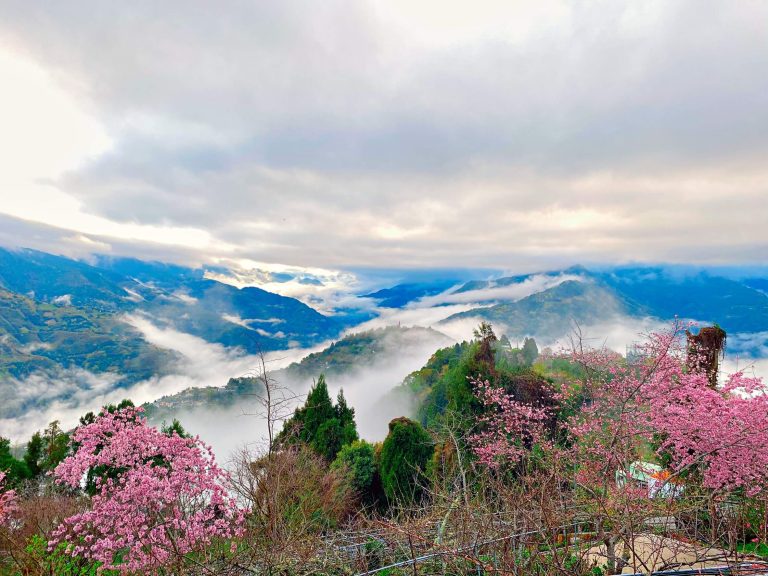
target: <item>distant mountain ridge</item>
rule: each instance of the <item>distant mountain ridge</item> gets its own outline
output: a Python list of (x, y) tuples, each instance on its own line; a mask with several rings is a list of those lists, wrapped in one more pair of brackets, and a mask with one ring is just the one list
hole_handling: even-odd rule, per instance
[[(665, 321), (677, 318), (718, 324), (731, 333), (759, 332), (768, 330), (768, 296), (760, 289), (768, 284), (763, 278), (740, 281), (710, 274), (706, 271), (677, 273), (673, 270), (657, 267), (629, 267), (615, 268), (605, 271), (592, 271), (582, 267), (575, 267), (559, 272), (550, 272), (543, 275), (579, 275), (579, 280), (569, 280), (517, 300), (501, 298), (498, 303), (452, 315), (443, 322), (472, 317), (503, 324), (510, 334), (521, 335), (554, 336), (572, 321), (582, 324), (609, 322), (619, 316), (650, 317)], [(454, 293), (464, 293), (521, 283), (536, 275), (525, 275), (503, 278), (486, 282), (473, 281), (462, 286)]]
[(569, 280), (550, 288), (515, 301), (504, 302), (487, 307), (473, 309), (450, 316), (440, 323), (446, 323), (465, 318), (481, 318), (495, 324), (505, 326), (504, 331), (511, 336), (535, 335), (541, 337), (557, 337), (569, 332), (572, 320), (583, 325), (596, 323), (617, 315), (630, 312), (628, 305), (609, 290), (593, 282)]
[[(239, 288), (207, 277), (206, 269), (98, 255), (85, 262), (26, 249), (0, 249), (0, 418), (12, 418), (29, 409), (67, 400), (76, 394), (85, 399), (107, 385), (119, 388), (177, 372), (180, 354), (152, 344), (128, 317), (145, 319), (155, 326), (199, 338), (206, 342), (247, 353), (311, 347), (337, 338), (330, 348), (280, 372), (287, 377), (306, 380), (321, 373), (348, 373), (353, 364), (375, 366), (392, 350), (378, 334), (339, 338), (343, 331), (378, 314), (397, 320), (398, 308), (440, 307), (460, 303), (459, 312), (433, 325), (439, 330), (454, 321), (488, 320), (511, 337), (558, 338), (570, 332), (574, 322), (584, 325), (609, 325), (625, 317), (669, 321), (676, 317), (721, 325), (730, 335), (743, 335), (728, 342), (741, 343), (755, 356), (768, 347), (768, 341), (759, 334), (768, 334), (768, 278), (760, 270), (742, 279), (690, 268), (663, 266), (627, 266), (593, 269), (577, 266), (566, 269), (477, 280), (476, 270), (459, 279), (450, 279), (447, 272), (423, 272), (417, 280), (366, 293), (359, 302), (346, 296), (338, 300), (346, 307), (331, 317), (298, 300), (253, 287)], [(200, 389), (190, 394), (219, 401), (233, 387)], [(410, 348), (407, 333), (395, 330), (387, 335), (402, 351)], [(446, 317), (450, 308), (444, 312), (402, 315), (409, 319)]]
[[(337, 319), (325, 316), (300, 301), (252, 287), (240, 289), (204, 277), (204, 271), (177, 266), (126, 259), (96, 258), (92, 264), (31, 250), (0, 250), (0, 401), (0, 418), (18, 415), (29, 405), (41, 406), (56, 400), (64, 401), (76, 390), (85, 391), (94, 386), (93, 378), (103, 378), (120, 387), (173, 372), (178, 355), (149, 343), (138, 330), (124, 320), (127, 314), (142, 315), (158, 326), (197, 336), (207, 342), (239, 348), (248, 353), (315, 345), (339, 334), (343, 326)], [(64, 378), (69, 384), (67, 390), (36, 396), (23, 390), (18, 391), (16, 382), (37, 375), (52, 386)]]
[(0, 250), (0, 287), (47, 304), (66, 304), (80, 308), (89, 313), (95, 311), (127, 312), (142, 311), (164, 325), (225, 346), (238, 346), (249, 352), (311, 345), (338, 334), (342, 327), (336, 319), (324, 315), (296, 299), (276, 294), (254, 287), (239, 288), (206, 278), (202, 269), (192, 269), (174, 265), (128, 259), (97, 258), (94, 265), (31, 250)]
[(432, 296), (443, 292), (460, 282), (457, 280), (436, 280), (431, 282), (407, 283), (397, 285), (390, 288), (385, 288), (362, 296), (360, 297), (375, 299), (380, 307), (391, 308), (400, 308), (413, 301), (428, 296)]

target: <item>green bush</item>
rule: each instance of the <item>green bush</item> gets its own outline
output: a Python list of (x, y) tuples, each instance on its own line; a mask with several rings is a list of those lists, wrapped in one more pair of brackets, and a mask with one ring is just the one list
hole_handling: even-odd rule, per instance
[[(25, 549), (26, 554), (31, 562), (41, 574), (50, 574), (58, 576), (117, 576), (119, 572), (112, 570), (99, 570), (100, 564), (75, 556), (71, 556), (65, 553), (66, 545), (61, 544), (51, 551), (48, 550), (48, 543), (41, 535), (33, 535)], [(19, 576), (28, 572), (15, 572), (13, 576)]]
[(405, 417), (401, 417), (391, 421), (389, 425), (389, 433), (383, 444), (380, 456), (379, 468), (383, 490), (389, 503), (396, 503), (409, 504), (421, 500), (424, 495), (423, 488), (426, 484), (425, 472), (433, 451), (433, 443), (430, 436), (421, 425)]
[(340, 451), (332, 465), (332, 469), (337, 469), (346, 468), (349, 479), (352, 486), (359, 495), (365, 500), (370, 500), (370, 497), (376, 472), (376, 467), (374, 450), (373, 445), (361, 439), (343, 447)]

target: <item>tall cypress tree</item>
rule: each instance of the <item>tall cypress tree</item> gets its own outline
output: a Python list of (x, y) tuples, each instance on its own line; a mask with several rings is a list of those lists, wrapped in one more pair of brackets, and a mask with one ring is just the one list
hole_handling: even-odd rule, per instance
[(358, 439), (358, 434), (354, 417), (355, 413), (354, 408), (350, 407), (347, 403), (342, 390), (340, 390), (337, 396), (337, 402), (335, 407), (336, 415), (341, 430), (340, 435), (342, 440), (340, 448), (345, 445), (350, 444)]
[(44, 446), (43, 439), (39, 431), (36, 431), (27, 444), (26, 452), (24, 456), (24, 461), (27, 465), (32, 476), (32, 477), (36, 477), (44, 470), (42, 469), (44, 454), (43, 455)]
[(423, 488), (426, 482), (425, 470), (434, 450), (432, 438), (420, 424), (404, 417), (393, 419), (389, 424), (389, 433), (382, 446), (379, 463), (379, 469), (383, 488), (388, 501), (392, 503), (399, 502), (405, 504), (417, 502), (424, 497)]
[(317, 382), (308, 394), (306, 402), (302, 410), (300, 437), (305, 443), (311, 444), (313, 439), (317, 437), (318, 431), (325, 422), (335, 417), (335, 411), (328, 390), (324, 375), (320, 375)]
[(340, 449), (358, 438), (354, 417), (354, 409), (348, 406), (342, 392), (338, 394), (336, 406), (331, 400), (324, 375), (321, 375), (310, 391), (304, 406), (296, 409), (293, 416), (285, 422), (283, 428), (276, 441), (280, 443), (289, 444), (296, 442), (301, 442), (309, 446), (318, 454), (330, 461), (334, 460)]

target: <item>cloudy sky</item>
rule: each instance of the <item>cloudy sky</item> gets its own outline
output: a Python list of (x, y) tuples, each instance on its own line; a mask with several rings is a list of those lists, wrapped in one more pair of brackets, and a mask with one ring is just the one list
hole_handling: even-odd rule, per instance
[(657, 261), (703, 263), (763, 263), (768, 240), (768, 2), (493, 0), (462, 2), (402, 0), (110, 2), (2, 0), (0, 14), (0, 241), (74, 255), (107, 252), (195, 263), (248, 260), (304, 267), (490, 267), (518, 269), (584, 262)]

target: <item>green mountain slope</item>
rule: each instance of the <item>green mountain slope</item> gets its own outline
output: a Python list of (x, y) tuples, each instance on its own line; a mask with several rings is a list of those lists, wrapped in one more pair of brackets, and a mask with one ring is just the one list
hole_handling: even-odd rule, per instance
[[(567, 330), (570, 320), (586, 323), (610, 320), (618, 313), (639, 316), (649, 316), (668, 322), (676, 317), (710, 323), (717, 323), (730, 333), (768, 331), (768, 297), (760, 288), (763, 284), (761, 279), (735, 280), (704, 271), (681, 267), (626, 266), (597, 271), (579, 267), (536, 275), (511, 276), (485, 281), (471, 281), (457, 289), (456, 293), (507, 286), (524, 282), (534, 276), (548, 276), (575, 275), (583, 280), (580, 287), (572, 283), (567, 283), (533, 295), (518, 302), (507, 300), (491, 307), (473, 310), (451, 318), (476, 317), (502, 323), (510, 329), (510, 335), (535, 334), (551, 337), (558, 319)], [(525, 314), (535, 315), (536, 323), (526, 321)]]
[(145, 380), (178, 372), (181, 356), (149, 343), (138, 330), (125, 321), (126, 314), (140, 315), (161, 328), (168, 328), (228, 347), (237, 348), (250, 353), (315, 345), (337, 335), (341, 326), (336, 319), (325, 316), (298, 300), (254, 288), (241, 289), (204, 278), (204, 271), (166, 264), (126, 260), (97, 259), (94, 265), (32, 250), (0, 250), (0, 418), (16, 417), (33, 408), (41, 409), (55, 402), (68, 402), (76, 396), (79, 401)]
[(140, 311), (149, 314), (157, 323), (227, 346), (238, 346), (250, 352), (314, 345), (337, 335), (342, 327), (336, 319), (325, 316), (298, 300), (251, 287), (242, 289), (204, 278), (204, 271), (166, 264), (126, 259), (97, 259), (101, 267), (31, 250), (0, 250), (0, 288), (31, 298), (42, 305), (73, 305), (83, 310), (85, 315), (103, 312), (117, 314)]
[(644, 311), (641, 306), (616, 294), (605, 286), (593, 281), (577, 281), (569, 280), (549, 289), (529, 296), (518, 301), (504, 302), (488, 307), (474, 309), (450, 316), (443, 323), (464, 318), (481, 318), (495, 325), (501, 325), (509, 336), (534, 335), (538, 337), (559, 337), (568, 331), (572, 320), (580, 324), (596, 323), (608, 320), (620, 314), (640, 314)]
[[(140, 333), (110, 312), (58, 304), (44, 303), (0, 288), (0, 400), (0, 418), (19, 416), (29, 407), (42, 407), (54, 401), (66, 401), (74, 392), (94, 386), (92, 374), (105, 374), (112, 385), (121, 386), (166, 373), (177, 358), (175, 354), (149, 344)], [(49, 388), (36, 395), (17, 387), (24, 385), (25, 378), (33, 376)]]

